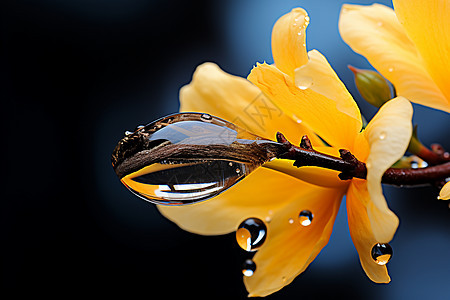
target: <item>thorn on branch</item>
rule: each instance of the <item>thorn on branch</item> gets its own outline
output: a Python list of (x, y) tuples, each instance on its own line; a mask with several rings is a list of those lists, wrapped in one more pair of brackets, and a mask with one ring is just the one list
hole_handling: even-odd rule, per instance
[(300, 145), (301, 148), (308, 150), (313, 150), (313, 148), (310, 140), (307, 135), (304, 135), (301, 140)]

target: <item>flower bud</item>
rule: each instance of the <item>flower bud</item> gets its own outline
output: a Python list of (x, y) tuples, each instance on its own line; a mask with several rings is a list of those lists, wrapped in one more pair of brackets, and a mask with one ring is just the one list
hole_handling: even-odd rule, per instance
[(387, 80), (378, 73), (372, 70), (368, 70), (358, 69), (352, 66), (348, 66), (349, 68), (354, 74), (355, 83), (358, 90), (362, 97), (368, 102), (376, 107), (381, 107), (384, 103), (393, 98), (392, 95), (390, 85)]

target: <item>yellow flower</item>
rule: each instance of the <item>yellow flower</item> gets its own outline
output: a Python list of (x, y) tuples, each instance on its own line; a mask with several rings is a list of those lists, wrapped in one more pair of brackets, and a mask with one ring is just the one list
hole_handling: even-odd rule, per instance
[[(310, 19), (303, 9), (297, 8), (280, 18), (274, 26), (272, 37), (272, 48), (275, 65), (260, 64), (251, 71), (248, 80), (227, 74), (211, 63), (200, 65), (195, 72), (192, 82), (180, 90), (181, 111), (195, 111), (209, 113), (233, 122), (263, 137), (273, 139), (278, 130), (296, 144), (305, 133), (309, 136), (315, 149), (338, 156), (338, 149), (347, 148), (360, 160), (366, 162), (368, 169), (367, 181), (358, 179), (343, 181), (338, 178), (338, 172), (314, 167), (293, 168), (292, 161), (278, 159), (265, 164), (236, 185), (215, 198), (194, 205), (174, 207), (158, 206), (161, 213), (184, 229), (198, 234), (209, 235), (225, 234), (235, 231), (241, 222), (251, 216), (266, 222), (267, 230), (266, 240), (253, 258), (257, 268), (253, 275), (243, 279), (250, 296), (263, 296), (273, 293), (288, 284), (308, 267), (328, 241), (342, 197), (347, 193), (347, 209), (350, 232), (365, 272), (374, 282), (390, 282), (386, 266), (377, 264), (371, 257), (371, 248), (378, 243), (388, 243), (392, 238), (398, 225), (398, 218), (388, 207), (382, 193), (381, 175), (405, 153), (412, 131), (412, 106), (406, 99), (399, 97), (386, 103), (362, 133), (361, 118), (357, 105), (323, 56), (316, 50), (307, 52), (305, 45), (305, 31)], [(307, 228), (295, 221), (302, 210), (310, 210), (313, 214), (313, 221)], [(318, 135), (333, 147), (325, 147)]]
[(384, 76), (394, 84), (398, 94), (405, 97), (414, 102), (450, 113), (450, 80), (448, 75), (450, 67), (450, 37), (448, 33), (450, 29), (450, 6), (447, 1), (433, 0), (393, 0), (395, 11), (388, 7), (378, 4), (374, 4), (370, 6), (350, 5), (344, 5), (341, 12), (339, 23), (339, 28), (342, 38), (353, 50), (367, 58), (370, 63)]

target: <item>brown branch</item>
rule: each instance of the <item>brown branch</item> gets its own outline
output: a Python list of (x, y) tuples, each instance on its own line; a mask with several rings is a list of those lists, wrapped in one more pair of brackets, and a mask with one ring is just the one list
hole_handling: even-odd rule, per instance
[[(367, 175), (367, 169), (365, 164), (357, 159), (350, 151), (343, 149), (339, 150), (340, 154), (340, 158), (321, 153), (313, 149), (307, 136), (303, 136), (300, 147), (291, 144), (281, 133), (277, 133), (277, 141), (285, 146), (285, 151), (276, 156), (279, 158), (294, 160), (294, 166), (300, 167), (303, 166), (316, 166), (334, 170), (340, 171), (339, 178), (343, 180), (347, 180), (355, 177), (356, 178), (366, 179)], [(411, 169), (389, 168), (384, 174), (382, 178), (382, 183), (401, 186), (406, 185), (414, 185), (433, 184), (450, 176), (450, 161), (442, 164), (425, 168)]]

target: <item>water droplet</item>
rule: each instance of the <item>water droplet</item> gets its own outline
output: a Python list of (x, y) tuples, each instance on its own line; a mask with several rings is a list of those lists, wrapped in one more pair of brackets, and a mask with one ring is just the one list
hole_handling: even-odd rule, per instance
[(372, 247), (371, 254), (373, 260), (379, 265), (384, 265), (388, 263), (391, 258), (393, 254), (393, 251), (390, 245), (386, 243), (377, 243)]
[(131, 131), (125, 131), (124, 134), (125, 136), (129, 136), (130, 135), (134, 133)]
[(288, 224), (293, 224), (294, 223), (294, 219), (290, 218), (289, 218), (288, 222), (290, 223)]
[(294, 114), (292, 116), (295, 121), (299, 124), (302, 123), (302, 120), (299, 118)]
[(144, 125), (138, 125), (137, 127), (136, 125), (135, 131), (139, 130), (145, 127)]
[[(120, 141), (113, 153), (112, 159), (114, 168), (122, 183), (134, 193), (140, 197), (153, 203), (169, 205), (182, 205), (202, 201), (218, 195), (244, 178), (264, 162), (252, 164), (246, 161), (240, 161), (235, 146), (245, 149), (249, 144), (253, 147), (274, 142), (265, 140), (226, 121), (208, 114), (190, 113), (181, 113), (160, 119), (129, 135)], [(196, 155), (199, 148), (208, 147), (206, 154)], [(180, 156), (176, 151), (181, 145), (184, 152)], [(184, 156), (186, 149), (192, 149), (189, 157)], [(262, 148), (258, 151), (264, 152)]]
[(379, 138), (380, 140), (384, 140), (387, 136), (387, 133), (383, 131), (383, 132), (380, 133)]
[(379, 21), (378, 23), (377, 21), (377, 26), (381, 27), (383, 24), (383, 22)]
[(242, 272), (244, 276), (249, 277), (253, 275), (256, 269), (256, 264), (250, 259), (246, 259), (242, 266)]
[(285, 276), (284, 275), (281, 279), (284, 284), (286, 281), (287, 280)]
[(201, 117), (202, 120), (208, 122), (212, 120), (212, 116), (208, 114), (202, 114)]
[(255, 218), (248, 218), (241, 223), (238, 228), (236, 232), (236, 239), (240, 247), (245, 250), (249, 252), (255, 251), (261, 247), (265, 240), (267, 232), (267, 228), (263, 221), (259, 219)]
[(394, 67), (389, 67), (388, 70), (388, 72), (393, 72), (394, 71)]
[(298, 217), (298, 220), (301, 225), (307, 227), (305, 226), (309, 226), (312, 222), (313, 218), (313, 214), (308, 210), (305, 210), (301, 211)]
[(299, 89), (304, 90), (308, 89), (309, 88), (313, 85), (313, 80), (311, 77), (305, 76), (299, 76), (295, 78), (295, 83)]
[(308, 23), (310, 22), (310, 17), (309, 16), (305, 16), (305, 22)]

